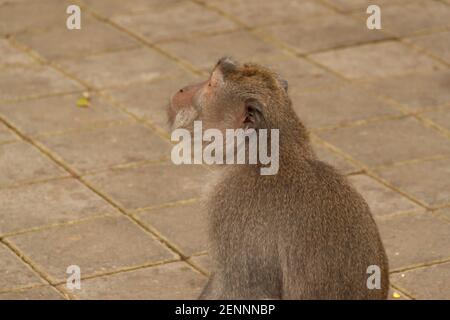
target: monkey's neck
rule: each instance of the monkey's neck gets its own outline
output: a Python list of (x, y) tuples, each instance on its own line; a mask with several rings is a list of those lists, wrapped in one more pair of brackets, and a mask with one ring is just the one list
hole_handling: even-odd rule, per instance
[(301, 158), (310, 159), (316, 157), (312, 147), (308, 130), (305, 127), (296, 116), (290, 117), (288, 121), (280, 124), (280, 135), (279, 139), (280, 151), (280, 164), (283, 159), (287, 157), (290, 161), (293, 156)]

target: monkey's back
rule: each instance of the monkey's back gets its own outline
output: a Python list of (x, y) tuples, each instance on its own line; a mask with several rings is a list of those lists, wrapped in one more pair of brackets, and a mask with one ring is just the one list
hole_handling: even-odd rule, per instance
[[(298, 164), (286, 171), (282, 165), (277, 175), (271, 176), (261, 176), (258, 171), (239, 168), (231, 169), (219, 183), (209, 202), (209, 207), (211, 218), (211, 231), (214, 235), (213, 251), (218, 262), (231, 281), (238, 281), (246, 283), (251, 287), (257, 287), (263, 297), (289, 299), (386, 299), (388, 288), (388, 267), (386, 255), (375, 223), (365, 201), (341, 174), (325, 163), (311, 159), (299, 159)], [(368, 289), (367, 284), (368, 277), (367, 268), (374, 265), (381, 269), (381, 289)], [(241, 270), (242, 275), (238, 277), (232, 273), (232, 268)], [(240, 188), (233, 188), (234, 183)]]

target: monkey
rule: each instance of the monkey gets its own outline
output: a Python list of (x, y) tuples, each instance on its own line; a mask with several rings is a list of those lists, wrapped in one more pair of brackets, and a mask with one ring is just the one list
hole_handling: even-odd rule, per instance
[[(216, 128), (220, 130), (246, 128), (256, 130), (279, 129), (279, 168), (277, 174), (263, 176), (259, 170), (263, 163), (222, 165), (213, 170), (214, 182), (205, 197), (205, 205), (208, 215), (210, 250), (213, 265), (211, 275), (198, 299), (284, 299), (288, 300), (319, 299), (387, 299), (389, 285), (388, 261), (377, 227), (367, 203), (346, 178), (331, 166), (317, 159), (311, 144), (308, 131), (292, 108), (292, 102), (288, 94), (288, 83), (274, 71), (255, 63), (240, 63), (227, 56), (219, 60), (206, 81), (182, 88), (171, 97), (167, 112), (169, 125), (174, 129), (181, 128), (192, 129), (193, 121), (202, 121), (204, 128)], [(375, 288), (368, 286), (369, 266), (379, 267), (380, 285)]]

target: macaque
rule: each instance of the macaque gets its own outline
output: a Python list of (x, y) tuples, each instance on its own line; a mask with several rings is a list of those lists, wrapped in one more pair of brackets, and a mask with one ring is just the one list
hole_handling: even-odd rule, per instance
[[(229, 58), (221, 58), (206, 81), (180, 89), (171, 99), (168, 109), (169, 122), (173, 129), (182, 128), (192, 130), (195, 121), (201, 121), (204, 129), (215, 128), (225, 133), (226, 129), (241, 129), (255, 131), (278, 129), (279, 134), (278, 159), (278, 171), (274, 174), (260, 174), (265, 163), (223, 164), (213, 171), (209, 190), (204, 197), (205, 208), (208, 212), (210, 249), (213, 265), (211, 276), (199, 299), (386, 299), (389, 285), (387, 257), (376, 225), (366, 202), (344, 177), (331, 166), (318, 160), (312, 148), (307, 131), (292, 108), (287, 82), (274, 72), (257, 64), (241, 64)], [(373, 265), (380, 269), (379, 288), (367, 285)], [(273, 139), (272, 134), (268, 134), (268, 140)]]

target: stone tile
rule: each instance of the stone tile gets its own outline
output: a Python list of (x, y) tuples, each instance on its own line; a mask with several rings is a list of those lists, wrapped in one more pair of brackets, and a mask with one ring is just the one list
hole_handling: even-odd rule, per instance
[(143, 231), (126, 217), (104, 217), (80, 223), (23, 234), (7, 238), (7, 240), (17, 247), (41, 269), (45, 271), (55, 281), (65, 281), (67, 277), (66, 270), (69, 265), (76, 265), (80, 267), (82, 277), (90, 276), (129, 267), (176, 258), (173, 254), (149, 234)]
[(18, 138), (7, 126), (0, 122), (0, 144), (3, 143), (18, 140)]
[(432, 129), (427, 128), (414, 118), (407, 117), (394, 120), (370, 122), (364, 125), (360, 125), (351, 127), (340, 128), (336, 130), (318, 133), (320, 137), (339, 148), (359, 161), (369, 166), (382, 166), (413, 159), (426, 158), (434, 156), (450, 154), (450, 141)]
[(386, 38), (387, 35), (378, 30), (369, 30), (365, 24), (340, 14), (330, 14), (316, 17), (298, 20), (298, 23), (292, 24), (274, 25), (262, 29), (262, 34), (269, 34), (294, 48), (298, 53), (303, 54), (335, 48), (342, 46), (347, 46), (375, 41)]
[(122, 15), (114, 17), (113, 20), (124, 27), (140, 34), (152, 42), (157, 42), (163, 40), (168, 40), (183, 39), (192, 35), (218, 33), (219, 31), (237, 29), (238, 26), (215, 12), (197, 4), (185, 1), (178, 5), (166, 7), (157, 11), (149, 11), (133, 15)]
[(168, 208), (148, 210), (138, 214), (138, 218), (146, 224), (155, 228), (167, 239), (174, 244), (187, 256), (207, 250), (208, 239), (207, 230), (207, 217), (206, 210), (198, 203), (184, 205), (167, 207)]
[(435, 265), (423, 268), (416, 269), (409, 271), (391, 275), (391, 281), (395, 284), (404, 289), (414, 297), (420, 300), (450, 300), (450, 294), (449, 290), (450, 284), (450, 263), (442, 263), (444, 264)]
[(116, 15), (131, 14), (136, 14), (141, 12), (150, 11), (157, 11), (165, 8), (166, 7), (174, 6), (187, 0), (167, 0), (163, 1), (159, 0), (134, 0), (132, 5), (128, 4), (122, 0), (81, 0), (81, 2), (98, 13), (106, 17), (111, 17)]
[[(76, 58), (94, 53), (123, 49), (137, 47), (138, 43), (130, 37), (107, 24), (99, 21), (86, 14), (82, 17), (81, 30), (69, 30), (63, 25), (56, 25), (49, 29), (34, 33), (27, 33), (17, 36), (17, 40), (31, 48), (47, 59), (51, 60), (55, 60), (67, 58)], [(60, 13), (65, 13), (65, 10)]]
[(301, 2), (287, 0), (275, 1), (265, 1), (251, 0), (243, 1), (235, 0), (227, 1), (215, 0), (208, 3), (210, 3), (235, 17), (236, 17), (249, 26), (255, 27), (253, 26), (267, 25), (275, 23), (296, 22), (312, 16), (326, 15), (332, 12), (332, 10), (322, 5), (316, 1), (305, 0)]
[(358, 171), (358, 168), (344, 158), (338, 154), (316, 143), (313, 143), (313, 147), (319, 160), (323, 161), (334, 167), (338, 170), (343, 174), (347, 174), (353, 172)]
[(170, 157), (171, 144), (140, 124), (129, 123), (118, 125), (80, 132), (73, 132), (61, 135), (50, 136), (39, 138), (39, 140), (54, 152), (58, 154), (67, 163), (78, 171), (83, 172), (98, 170), (124, 164), (149, 160), (155, 161)]
[(382, 28), (383, 28), (399, 36), (404, 36), (428, 30), (441, 28), (450, 26), (450, 7), (437, 1), (430, 1), (424, 0), (422, 1), (410, 1), (396, 5), (383, 7), (382, 12)]
[(450, 31), (445, 31), (445, 32), (429, 34), (411, 38), (407, 39), (416, 45), (417, 45), (427, 50), (433, 54), (449, 63), (450, 63)]
[(384, 219), (378, 219), (377, 223), (388, 257), (391, 271), (420, 264), (429, 263), (437, 260), (448, 259), (450, 256), (450, 246), (448, 246), (450, 239), (450, 224), (436, 218), (432, 214), (428, 213), (419, 213), (395, 215)]
[(33, 135), (71, 130), (79, 130), (92, 127), (99, 123), (120, 120), (126, 120), (131, 118), (126, 114), (113, 107), (103, 99), (96, 94), (92, 94), (90, 98), (90, 104), (88, 108), (81, 107), (77, 107), (77, 101), (81, 96), (81, 94), (68, 94), (70, 95), (57, 96), (16, 102), (0, 103), (0, 113), (2, 114), (22, 132), (28, 135)]
[(264, 65), (276, 71), (285, 79), (289, 82), (289, 93), (300, 92), (318, 89), (319, 88), (342, 85), (343, 81), (338, 78), (334, 75), (315, 65), (302, 58), (287, 56), (280, 59), (264, 62)]
[(446, 204), (450, 204), (450, 159), (443, 159), (445, 160), (428, 161), (379, 170), (378, 174), (395, 186), (407, 192), (426, 204), (431, 207), (437, 207)]
[(59, 177), (68, 176), (68, 173), (44, 155), (38, 150), (36, 148), (25, 142), (17, 142), (0, 145), (0, 187), (20, 183), (32, 181)]
[(321, 53), (313, 54), (311, 58), (324, 65), (342, 74), (347, 78), (354, 79), (384, 77), (430, 71), (432, 70), (445, 69), (442, 64), (417, 51), (398, 42), (388, 41), (378, 43), (368, 44)]
[(0, 86), (2, 89), (0, 92), (0, 100), (6, 100), (44, 95), (49, 95), (57, 93), (72, 92), (82, 90), (82, 88), (79, 84), (72, 80), (63, 76), (63, 75), (49, 67), (41, 66), (31, 68), (29, 67), (0, 68)]
[(41, 286), (32, 288), (15, 291), (11, 291), (2, 293), (0, 293), (0, 300), (64, 300), (64, 297), (54, 288), (50, 286)]
[(450, 105), (450, 72), (448, 70), (429, 73), (423, 73), (419, 75), (409, 75), (382, 79), (367, 83), (369, 90), (388, 97), (406, 106), (410, 109), (414, 111), (421, 108), (432, 107), (443, 105)]
[(0, 66), (3, 65), (23, 65), (32, 64), (33, 62), (32, 58), (27, 55), (24, 53), (13, 47), (12, 47), (6, 39), (1, 39), (0, 37), (0, 57), (1, 55), (2, 59), (0, 62)]
[(0, 203), (2, 203), (0, 210), (0, 233), (8, 233), (29, 228), (38, 227), (58, 223), (66, 222), (83, 218), (91, 217), (95, 215), (114, 212), (112, 208), (109, 204), (74, 179), (63, 179), (48, 182), (12, 188), (0, 189)]
[(400, 114), (396, 109), (367, 91), (353, 86), (346, 85), (341, 87), (331, 88), (324, 90), (292, 94), (293, 106), (300, 118), (308, 128), (317, 128), (337, 126), (361, 120), (391, 115)]
[(379, 5), (382, 10), (389, 5), (406, 3), (412, 0), (325, 0), (328, 4), (333, 6), (342, 12), (348, 12), (357, 11), (365, 13), (368, 6), (371, 5)]
[(269, 44), (264, 42), (246, 31), (235, 32), (193, 39), (185, 39), (180, 41), (165, 43), (160, 45), (163, 49), (173, 54), (178, 57), (190, 62), (197, 68), (211, 70), (220, 58), (224, 56), (231, 56), (239, 61), (246, 62), (250, 59), (253, 61), (278, 54), (282, 51)]
[(43, 29), (52, 26), (60, 26), (65, 29), (67, 16), (66, 9), (70, 2), (65, 0), (42, 0), (38, 1), (7, 1), (1, 4), (0, 15), (0, 35), (15, 34), (21, 32), (30, 30)]
[(348, 178), (353, 185), (361, 194), (365, 199), (369, 205), (372, 213), (374, 217), (384, 217), (396, 213), (415, 210), (418, 211), (423, 209), (399, 193), (389, 189), (372, 178), (365, 175), (353, 175)]
[(132, 50), (90, 56), (74, 60), (65, 60), (61, 61), (61, 65), (68, 71), (97, 88), (101, 88), (126, 84), (135, 82), (152, 80), (165, 75), (173, 74), (180, 70), (175, 63), (157, 52), (147, 48)]
[(212, 267), (213, 263), (211, 258), (210, 256), (206, 254), (207, 255), (196, 256), (191, 258), (192, 261), (197, 264), (206, 271), (210, 273), (212, 271)]
[[(38, 284), (44, 283), (44, 281), (30, 268), (25, 264), (8, 248), (2, 244), (0, 244), (0, 291)], [(1, 299), (1, 293), (0, 295), (0, 301)]]
[(448, 221), (450, 221), (450, 207), (446, 207), (448, 208), (444, 208), (437, 211), (436, 214), (441, 217), (442, 217)]
[(177, 166), (170, 163), (154, 164), (136, 168), (130, 168), (110, 171), (91, 176), (86, 178), (96, 187), (107, 194), (124, 207), (130, 209), (134, 209), (155, 206), (166, 203), (194, 198), (199, 196), (206, 179), (206, 169), (200, 165), (183, 165)]
[(434, 122), (446, 129), (450, 131), (450, 103), (449, 101), (449, 106), (447, 107), (423, 113), (422, 116), (432, 120)]
[(177, 262), (127, 272), (119, 273), (113, 275), (86, 280), (82, 282), (81, 289), (74, 292), (75, 296), (80, 299), (98, 299), (107, 300), (114, 299), (127, 300), (131, 299), (136, 300), (183, 299), (197, 299), (208, 279), (197, 272), (184, 262)]
[(185, 72), (179, 76), (160, 79), (156, 81), (141, 83), (136, 83), (118, 90), (112, 89), (105, 90), (106, 93), (123, 105), (126, 109), (139, 117), (147, 119), (154, 124), (168, 132), (170, 129), (168, 125), (167, 110), (167, 106), (171, 96), (181, 88), (189, 84), (200, 82), (201, 79)]

